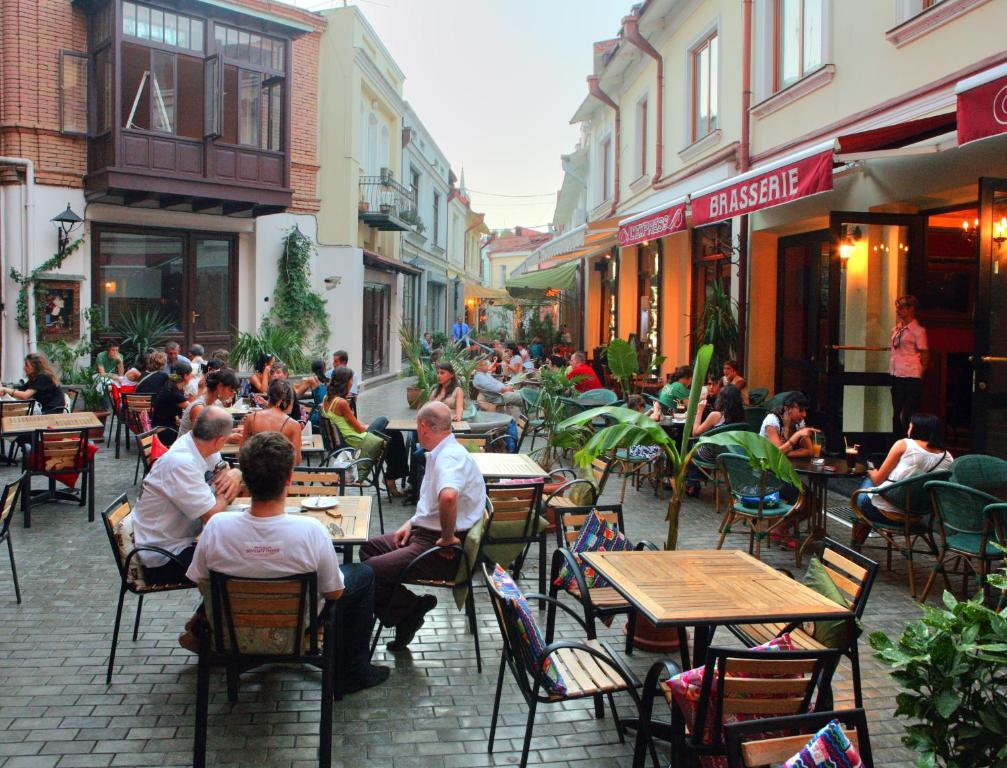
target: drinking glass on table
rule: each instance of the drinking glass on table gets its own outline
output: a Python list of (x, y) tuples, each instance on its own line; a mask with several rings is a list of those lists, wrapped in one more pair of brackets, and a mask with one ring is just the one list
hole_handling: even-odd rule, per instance
[(823, 447), (824, 437), (822, 433), (815, 430), (812, 434), (812, 438), (813, 458), (817, 459), (821, 457)]

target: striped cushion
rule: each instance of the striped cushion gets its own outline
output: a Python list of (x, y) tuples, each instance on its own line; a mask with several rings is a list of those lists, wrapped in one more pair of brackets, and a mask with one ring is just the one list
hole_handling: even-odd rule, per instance
[(832, 720), (816, 734), (802, 750), (784, 764), (784, 768), (862, 768), (862, 762), (856, 747), (851, 744), (838, 720)]

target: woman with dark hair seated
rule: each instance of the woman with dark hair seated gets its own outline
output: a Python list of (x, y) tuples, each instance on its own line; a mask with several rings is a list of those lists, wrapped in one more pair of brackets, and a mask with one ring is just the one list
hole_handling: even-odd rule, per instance
[(293, 389), (288, 381), (280, 379), (269, 384), (267, 407), (262, 410), (249, 415), (244, 419), (241, 444), (254, 434), (265, 432), (279, 432), (294, 446), (295, 466), (300, 465), (302, 432), (300, 423), (289, 414), (295, 401)]
[(436, 366), (438, 385), (431, 396), (430, 400), (436, 400), (446, 404), (451, 412), (453, 421), (461, 421), (465, 405), (465, 396), (452, 364), (447, 362), (438, 362)]
[(256, 360), (253, 373), (248, 379), (249, 389), (251, 393), (265, 394), (268, 390), (270, 377), (269, 370), (275, 359), (273, 355), (268, 353), (262, 353)]
[[(699, 436), (711, 429), (727, 424), (740, 423), (745, 423), (745, 415), (741, 392), (737, 387), (729, 384), (722, 387), (716, 398), (713, 408), (709, 415), (693, 428), (692, 435)], [(687, 485), (686, 492), (688, 496), (695, 497), (699, 496), (701, 475), (699, 471), (690, 463), (687, 473)], [(717, 452), (713, 446), (701, 445), (696, 450), (695, 457), (701, 461), (708, 463), (715, 461)]]
[[(809, 404), (807, 397), (801, 392), (792, 392), (786, 396), (779, 408), (767, 414), (761, 426), (759, 435), (770, 441), (784, 454), (791, 458), (806, 457), (814, 454), (812, 436), (817, 430), (806, 425), (805, 421)], [(800, 490), (790, 485), (784, 485), (780, 492), (781, 498), (790, 503), (796, 502), (799, 497)]]
[[(912, 415), (906, 437), (896, 442), (879, 468), (869, 470), (860, 488), (883, 488), (896, 482), (937, 470), (947, 469), (952, 465), (953, 457), (945, 448), (941, 424), (937, 416), (931, 414), (917, 413)], [(880, 522), (891, 522), (882, 512), (899, 512), (879, 494), (860, 494), (857, 500), (858, 509), (868, 520)], [(863, 523), (854, 523), (853, 544), (860, 545), (867, 537), (870, 527)]]
[(182, 361), (177, 361), (172, 368), (172, 372), (160, 391), (155, 395), (152, 402), (151, 421), (151, 427), (163, 427), (168, 428), (157, 435), (158, 439), (166, 446), (172, 445), (177, 436), (178, 421), (189, 402), (184, 390), (192, 377), (192, 367), (189, 363)]
[(361, 423), (354, 414), (347, 399), (353, 378), (353, 371), (345, 366), (338, 366), (333, 372), (322, 407), (322, 416), (332, 422), (349, 447), (356, 448), (363, 443), (365, 432), (378, 433), (389, 439), (385, 457), (385, 483), (390, 496), (400, 497), (406, 494), (396, 488), (396, 480), (408, 477), (408, 465), (405, 445), (401, 433), (397, 432), (386, 435), (382, 432), (388, 424), (387, 418), (381, 417), (373, 420), (369, 425)]

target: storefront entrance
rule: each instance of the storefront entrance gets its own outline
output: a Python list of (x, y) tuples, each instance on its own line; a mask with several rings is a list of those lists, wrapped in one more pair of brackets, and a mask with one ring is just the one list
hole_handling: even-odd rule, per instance
[(235, 325), (237, 277), (236, 239), (233, 235), (172, 230), (134, 228), (95, 224), (92, 230), (94, 241), (92, 276), (92, 303), (103, 308), (106, 322), (113, 329), (120, 329), (130, 318), (158, 312), (173, 324), (168, 338), (179, 342), (186, 350), (194, 343), (202, 344), (209, 354), (216, 348), (229, 348), (231, 330)]
[(362, 377), (366, 379), (389, 372), (389, 338), (391, 299), (391, 285), (366, 282), (364, 286), (363, 305), (363, 346)]
[(975, 368), (973, 406), (974, 444), (977, 451), (1007, 458), (1007, 227), (1007, 179), (980, 179), (979, 210), (979, 283), (975, 340), (974, 364)]

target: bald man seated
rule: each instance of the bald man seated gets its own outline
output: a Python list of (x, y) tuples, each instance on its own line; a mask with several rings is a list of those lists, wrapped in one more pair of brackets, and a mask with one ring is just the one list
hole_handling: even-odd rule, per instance
[[(393, 651), (405, 649), (423, 624), (427, 613), (437, 605), (434, 595), (419, 596), (399, 584), (401, 572), (417, 556), (434, 546), (448, 546), (463, 542), (468, 530), (480, 520), (486, 505), (485, 481), (470, 454), (453, 436), (451, 412), (444, 403), (435, 401), (422, 406), (417, 415), (417, 437), (420, 444), (429, 453), (416, 511), (413, 517), (394, 532), (371, 539), (360, 548), (361, 560), (373, 569), (375, 577), (375, 612), (385, 626), (396, 627), (395, 639), (387, 645)], [(453, 579), (459, 566), (455, 553), (446, 553), (444, 557), (429, 557), (411, 572), (411, 579)]]

